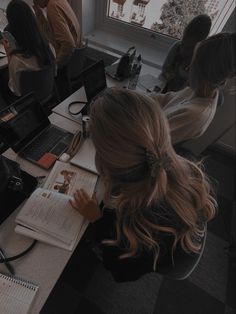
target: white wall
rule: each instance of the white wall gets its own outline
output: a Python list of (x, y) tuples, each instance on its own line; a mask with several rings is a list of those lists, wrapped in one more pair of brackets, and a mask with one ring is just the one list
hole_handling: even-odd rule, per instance
[(93, 0), (82, 0), (82, 11), (83, 9), (82, 16), (82, 22), (83, 34), (87, 34), (93, 31), (95, 27), (95, 1)]
[[(10, 1), (11, 0), (0, 0), (0, 8), (6, 9), (7, 6)], [(33, 4), (33, 1), (31, 0), (24, 0), (25, 2), (29, 4)]]

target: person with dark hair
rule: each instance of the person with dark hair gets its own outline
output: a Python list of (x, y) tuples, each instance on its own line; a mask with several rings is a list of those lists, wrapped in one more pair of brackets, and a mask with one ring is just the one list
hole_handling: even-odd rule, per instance
[[(6, 14), (8, 22), (8, 28), (10, 32), (2, 41), (8, 58), (9, 80), (8, 85), (11, 91), (17, 96), (21, 96), (19, 79), (21, 71), (30, 70), (38, 70), (45, 66), (50, 66), (54, 64), (54, 57), (48, 45), (41, 36), (33, 11), (28, 4), (21, 0), (13, 0), (9, 2), (6, 10)], [(12, 45), (12, 41), (14, 41), (14, 48)]]
[(196, 44), (207, 37), (209, 33), (211, 26), (211, 19), (208, 15), (202, 14), (204, 15), (199, 15), (192, 19), (186, 27), (183, 34), (182, 40), (177, 41), (170, 49), (164, 63), (162, 67), (162, 71), (159, 78), (163, 81), (164, 88), (163, 92), (173, 91), (177, 91), (185, 87), (188, 82), (188, 78), (189, 68), (193, 54)]
[(173, 144), (177, 144), (187, 140), (199, 137), (204, 133), (210, 124), (214, 117), (218, 103), (219, 93), (220, 87), (225, 83), (227, 79), (234, 77), (236, 74), (236, 38), (235, 33), (219, 33), (202, 41), (196, 46), (190, 66), (189, 75), (189, 82), (190, 86), (176, 92), (169, 92), (165, 94), (153, 94), (151, 95), (161, 106), (169, 122)]
[(70, 204), (93, 224), (94, 235), (96, 240), (101, 241), (104, 266), (112, 272), (115, 281), (130, 281), (139, 279), (142, 275), (152, 272), (166, 273), (170, 275), (174, 273), (179, 279), (188, 276), (196, 264), (204, 247), (205, 231), (206, 222), (214, 217), (215, 213), (216, 202), (212, 196), (209, 183), (204, 173), (198, 165), (176, 154), (171, 143), (168, 123), (161, 109), (148, 95), (125, 89), (114, 88), (106, 90), (104, 94), (96, 99), (91, 109), (90, 122), (91, 137), (96, 149), (96, 165), (105, 188), (103, 211), (98, 207), (95, 198), (90, 198), (84, 190), (77, 190)]

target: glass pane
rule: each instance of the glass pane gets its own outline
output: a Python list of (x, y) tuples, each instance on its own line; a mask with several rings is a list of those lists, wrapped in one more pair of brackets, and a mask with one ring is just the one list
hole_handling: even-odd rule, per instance
[(0, 8), (0, 30), (3, 30), (6, 25), (7, 25), (7, 21), (4, 9)]
[(221, 31), (229, 17), (235, 7), (235, 0), (158, 0), (108, 0), (108, 17), (115, 19), (157, 32), (177, 38), (181, 38), (185, 27), (192, 18), (200, 14), (208, 14), (212, 19), (212, 28), (211, 33), (213, 33)]

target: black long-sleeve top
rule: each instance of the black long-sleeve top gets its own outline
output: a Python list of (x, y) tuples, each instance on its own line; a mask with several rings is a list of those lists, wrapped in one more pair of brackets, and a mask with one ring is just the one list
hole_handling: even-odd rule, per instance
[[(145, 249), (139, 252), (136, 256), (127, 258), (119, 258), (120, 255), (126, 253), (125, 248), (127, 242), (124, 238), (118, 246), (105, 244), (101, 244), (104, 265), (111, 273), (116, 282), (134, 281), (146, 274), (154, 271), (154, 259), (153, 252)], [(182, 279), (187, 276), (190, 271), (194, 268), (201, 256), (201, 252), (198, 254), (185, 252), (178, 242), (172, 258), (172, 247), (174, 239), (174, 235), (163, 233), (157, 234), (157, 238), (160, 248), (159, 256), (156, 266), (156, 273), (165, 274), (177, 279)], [(116, 217), (115, 211), (110, 209), (105, 208), (103, 211), (103, 217), (93, 224), (93, 231), (96, 242), (100, 243), (106, 239), (116, 239), (116, 233), (115, 229)], [(173, 210), (169, 212), (162, 206), (157, 210), (161, 214), (158, 220), (158, 224), (174, 227), (178, 231), (186, 227), (182, 221)], [(194, 239), (197, 241), (203, 242), (205, 239)]]

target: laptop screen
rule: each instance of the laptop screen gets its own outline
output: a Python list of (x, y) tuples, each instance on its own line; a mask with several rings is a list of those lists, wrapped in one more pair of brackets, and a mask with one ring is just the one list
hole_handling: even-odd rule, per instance
[(106, 80), (106, 78), (104, 64), (103, 60), (100, 60), (88, 68), (84, 71), (84, 86), (88, 102), (89, 102), (102, 91), (107, 87)]
[(11, 105), (0, 112), (0, 136), (3, 142), (8, 145), (16, 152), (18, 152), (32, 140), (35, 136), (49, 125), (50, 123), (39, 102), (34, 98), (32, 94), (30, 94), (24, 97), (23, 97)]

